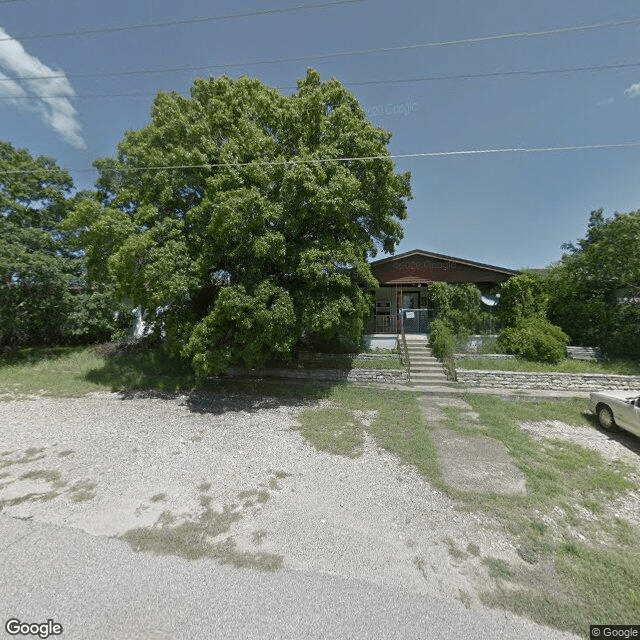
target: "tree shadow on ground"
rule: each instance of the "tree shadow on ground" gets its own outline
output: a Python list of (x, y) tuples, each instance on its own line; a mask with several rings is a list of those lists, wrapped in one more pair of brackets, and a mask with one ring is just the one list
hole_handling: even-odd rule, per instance
[(169, 357), (159, 349), (147, 349), (136, 352), (104, 356), (102, 367), (88, 371), (85, 375), (85, 379), (94, 383), (110, 387), (112, 391), (124, 391), (134, 389), (153, 389), (164, 391), (174, 392), (195, 387), (195, 378), (189, 361), (182, 359)]
[(230, 410), (250, 412), (277, 407), (302, 407), (330, 395), (331, 389), (342, 383), (304, 382), (263, 378), (237, 377), (231, 378), (221, 377), (211, 378), (200, 384), (196, 380), (189, 361), (168, 356), (157, 349), (149, 349), (140, 352), (106, 356), (102, 367), (89, 371), (84, 377), (89, 381), (109, 387), (119, 394), (122, 400), (147, 399), (176, 400), (181, 399), (192, 412), (220, 414)]
[(26, 347), (18, 349), (9, 349), (11, 348), (0, 349), (0, 369), (5, 366), (22, 365), (36, 365), (46, 360), (56, 360), (80, 351), (84, 350), (87, 346), (46, 346), (44, 347)]
[(203, 414), (222, 414), (228, 411), (256, 412), (260, 410), (287, 407), (303, 407), (308, 406), (330, 395), (331, 390), (335, 385), (310, 386), (295, 383), (291, 385), (283, 381), (259, 379), (252, 379), (230, 381), (222, 380), (209, 382), (206, 387), (172, 392), (155, 389), (133, 389), (118, 391), (121, 400), (158, 399), (170, 401), (182, 400), (191, 412)]

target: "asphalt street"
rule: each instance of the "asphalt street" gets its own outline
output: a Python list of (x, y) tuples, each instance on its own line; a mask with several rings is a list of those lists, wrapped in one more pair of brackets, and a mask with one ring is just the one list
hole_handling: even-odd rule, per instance
[(89, 535), (81, 530), (33, 521), (16, 519), (0, 514), (0, 615), (4, 637), (11, 637), (4, 628), (7, 620), (14, 617), (23, 622), (44, 622), (50, 619), (62, 625), (62, 635), (51, 638), (100, 640), (237, 639), (366, 639), (553, 640), (576, 638), (503, 612), (468, 610), (460, 602), (416, 595), (364, 581), (318, 573), (285, 570), (273, 573), (227, 567), (210, 560), (187, 561), (181, 558), (138, 553), (120, 539)]

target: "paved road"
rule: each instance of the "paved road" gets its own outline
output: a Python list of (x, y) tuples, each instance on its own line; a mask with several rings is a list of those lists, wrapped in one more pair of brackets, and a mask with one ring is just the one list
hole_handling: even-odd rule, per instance
[(286, 571), (270, 574), (221, 566), (209, 560), (191, 562), (175, 557), (162, 557), (135, 552), (122, 540), (88, 534), (76, 529), (32, 521), (14, 519), (0, 514), (0, 615), (4, 634), (4, 624), (11, 616), (27, 622), (42, 622), (49, 618), (63, 625), (62, 639), (103, 640), (234, 639), (377, 639), (536, 640), (556, 640), (574, 638), (501, 612), (479, 612), (465, 609), (459, 602), (417, 596), (364, 581), (308, 572)]

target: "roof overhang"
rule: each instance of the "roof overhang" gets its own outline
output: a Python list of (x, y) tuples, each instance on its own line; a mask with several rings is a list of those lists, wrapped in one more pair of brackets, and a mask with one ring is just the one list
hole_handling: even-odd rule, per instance
[(419, 284), (439, 281), (454, 283), (474, 282), (481, 283), (493, 283), (502, 282), (520, 272), (513, 270), (436, 253), (419, 250), (414, 250), (405, 253), (375, 261), (370, 264), (373, 274), (382, 285)]

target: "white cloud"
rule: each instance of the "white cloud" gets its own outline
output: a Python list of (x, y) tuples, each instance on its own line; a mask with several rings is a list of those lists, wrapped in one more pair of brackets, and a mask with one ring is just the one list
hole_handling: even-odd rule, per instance
[(23, 98), (29, 96), (33, 98), (29, 100), (19, 99), (7, 101), (20, 109), (37, 113), (40, 119), (56, 131), (63, 140), (77, 148), (84, 149), (86, 145), (81, 134), (81, 127), (77, 119), (77, 113), (69, 98), (75, 97), (75, 92), (63, 72), (54, 70), (40, 62), (37, 58), (27, 53), (22, 45), (16, 40), (3, 40), (11, 37), (0, 27), (0, 68), (10, 74), (9, 76), (0, 73), (0, 95), (15, 98)]
[(625, 88), (624, 94), (629, 97), (636, 97), (640, 96), (640, 83), (636, 83), (631, 85), (626, 89)]

